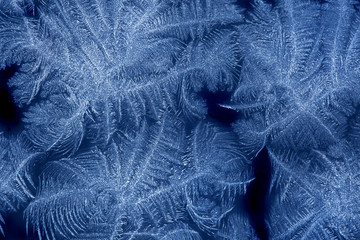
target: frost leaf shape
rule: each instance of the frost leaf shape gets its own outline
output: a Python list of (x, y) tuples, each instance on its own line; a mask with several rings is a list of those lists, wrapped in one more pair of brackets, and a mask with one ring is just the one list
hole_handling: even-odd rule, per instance
[(24, 122), (28, 124), (26, 134), (27, 139), (36, 150), (56, 153), (58, 156), (68, 156), (74, 154), (78, 149), (82, 141), (84, 133), (83, 124), (83, 118), (85, 106), (81, 106), (76, 100), (74, 95), (67, 99), (65, 94), (63, 95), (52, 95), (48, 101), (45, 101), (29, 109), (25, 116)]
[[(359, 221), (357, 212), (359, 212), (359, 202), (354, 191), (358, 191), (359, 187), (358, 174), (359, 165), (357, 161), (359, 155), (346, 155), (341, 152), (354, 154), (345, 144), (337, 144), (327, 153), (317, 150), (310, 153), (303, 153), (290, 151), (287, 153), (272, 153), (274, 161), (275, 177), (272, 188), (274, 192), (282, 189), (282, 194), (278, 197), (275, 196), (271, 216), (271, 227), (274, 239), (306, 239), (310, 238), (319, 239), (334, 238), (355, 239), (360, 235), (360, 230), (357, 224), (347, 225)], [(306, 169), (306, 173), (304, 174), (302, 169)]]
[[(233, 149), (236, 145), (236, 135), (222, 131), (211, 125), (200, 126), (188, 142), (183, 121), (173, 116), (166, 115), (161, 121), (148, 120), (140, 133), (133, 140), (115, 132), (112, 142), (103, 150), (96, 148), (76, 155), (70, 159), (65, 159), (49, 163), (41, 176), (41, 184), (37, 194), (26, 210), (28, 224), (42, 236), (52, 239), (61, 237), (79, 239), (102, 235), (115, 239), (137, 238), (141, 236), (169, 238), (168, 228), (174, 229), (174, 236), (179, 231), (196, 239), (200, 236), (193, 231), (199, 231), (204, 236), (219, 231), (220, 223), (234, 207), (236, 196), (243, 194), (247, 182), (246, 175), (239, 172), (247, 164), (242, 157), (240, 152)], [(229, 159), (225, 167), (221, 162), (222, 158)], [(207, 145), (208, 152), (204, 148), (203, 144)], [(223, 145), (231, 149), (230, 153)], [(216, 202), (223, 199), (220, 205)], [(98, 229), (99, 224), (105, 226)], [(66, 206), (62, 212), (61, 206)], [(187, 148), (194, 145), (194, 149)], [(220, 169), (225, 168), (227, 173)], [(195, 223), (189, 225), (189, 221)], [(184, 227), (178, 228), (179, 224)]]
[[(280, 1), (275, 8), (266, 1), (254, 1), (253, 7), (246, 11), (245, 24), (239, 26), (240, 38), (243, 43), (240, 48), (242, 59), (241, 79), (235, 92), (230, 106), (245, 117), (239, 126), (252, 129), (266, 141), (281, 141), (284, 147), (308, 148), (310, 143), (314, 147), (325, 146), (330, 143), (315, 138), (321, 135), (328, 135), (324, 139), (334, 141), (342, 136), (346, 123), (346, 117), (340, 117), (344, 111), (346, 116), (353, 112), (352, 104), (356, 104), (354, 93), (358, 91), (358, 85), (351, 80), (359, 75), (350, 62), (341, 62), (340, 58), (344, 59), (355, 54), (356, 49), (350, 48), (350, 44), (356, 44), (354, 37), (358, 32), (358, 23), (359, 15), (356, 9), (356, 2), (331, 2), (326, 3), (294, 1)], [(337, 21), (329, 21), (323, 18), (337, 8), (344, 9), (337, 17)], [(341, 41), (340, 33), (342, 31), (348, 36), (345, 41)], [(317, 128), (320, 126), (322, 134), (314, 133), (311, 129)], [(335, 29), (336, 36), (332, 35), (325, 29)], [(307, 143), (306, 136), (311, 137), (314, 141)], [(253, 117), (257, 122), (252, 121)]]
[[(195, 1), (170, 3), (153, 1), (146, 2), (140, 1), (125, 2), (112, 1), (105, 4), (98, 1), (69, 1), (64, 2), (50, 1), (47, 5), (40, 1), (33, 5), (40, 17), (36, 19), (29, 19), (25, 16), (22, 20), (9, 16), (14, 22), (6, 23), (7, 11), (4, 18), (4, 30), (10, 39), (14, 27), (28, 29), (28, 33), (33, 41), (20, 49), (25, 54), (17, 54), (20, 60), (9, 58), (10, 63), (33, 57), (21, 68), (24, 73), (13, 80), (11, 85), (15, 87), (20, 104), (30, 104), (38, 94), (48, 94), (49, 88), (48, 82), (65, 83), (81, 101), (88, 102), (95, 100), (102, 101), (107, 98), (115, 97), (120, 99), (122, 104), (127, 105), (138, 127), (146, 114), (150, 114), (154, 118), (161, 114), (159, 109), (171, 108), (174, 112), (178, 110), (177, 102), (179, 86), (185, 81), (190, 81), (192, 87), (198, 90), (204, 84), (215, 90), (218, 84), (233, 85), (237, 78), (239, 65), (238, 58), (237, 34), (233, 34), (234, 25), (242, 18), (232, 6), (210, 1)], [(19, 42), (28, 37), (19, 33)], [(10, 56), (10, 53), (4, 52), (5, 56)], [(29, 77), (32, 81), (24, 81)], [(12, 47), (8, 52), (14, 52)], [(203, 76), (201, 80), (198, 76)], [(218, 78), (222, 79), (219, 83)]]
[[(2, 183), (0, 189), (0, 219), (1, 225), (6, 223), (4, 218), (7, 214), (19, 211), (25, 207), (35, 196), (36, 182), (36, 170), (32, 167), (40, 165), (44, 162), (44, 155), (40, 153), (32, 153), (26, 150), (25, 144), (19, 136), (19, 138), (13, 137), (12, 140), (1, 135), (0, 140), (1, 151), (0, 156), (0, 166), (1, 174), (0, 178)], [(4, 234), (2, 227), (0, 226), (0, 231)]]

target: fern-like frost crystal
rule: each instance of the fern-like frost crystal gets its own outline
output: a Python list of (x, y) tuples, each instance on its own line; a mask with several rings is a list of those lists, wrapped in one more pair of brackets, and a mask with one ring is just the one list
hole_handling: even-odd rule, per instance
[(268, 0), (109, 0), (0, 0), (0, 239), (44, 239), (161, 240), (309, 239), (360, 239), (360, 180), (359, 176), (360, 136), (359, 60), (360, 4), (357, 0), (342, 1)]

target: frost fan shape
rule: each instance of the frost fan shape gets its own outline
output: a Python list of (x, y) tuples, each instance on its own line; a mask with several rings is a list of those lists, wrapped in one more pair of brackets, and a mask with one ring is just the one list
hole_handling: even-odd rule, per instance
[(289, 0), (285, 1), (237, 0), (126, 1), (78, 0), (51, 1), (33, 0), (0, 0), (0, 92), (3, 105), (0, 109), (0, 236), (7, 239), (227, 239), (360, 239), (360, 164), (360, 110), (359, 88), (360, 1), (319, 1)]

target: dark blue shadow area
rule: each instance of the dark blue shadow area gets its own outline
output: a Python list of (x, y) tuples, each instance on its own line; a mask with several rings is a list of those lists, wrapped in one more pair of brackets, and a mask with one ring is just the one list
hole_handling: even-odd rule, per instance
[(272, 7), (274, 7), (278, 1), (276, 0), (264, 0), (265, 2), (272, 5)]
[(0, 130), (11, 131), (18, 127), (21, 122), (21, 119), (23, 115), (21, 110), (15, 103), (12, 94), (12, 89), (8, 85), (8, 80), (18, 71), (19, 67), (18, 65), (12, 65), (0, 71), (0, 126)]
[(235, 3), (239, 6), (246, 9), (251, 9), (252, 7), (252, 2), (254, 1), (250, 0), (237, 0)]
[[(246, 10), (251, 10), (253, 8), (254, 0), (238, 0), (234, 3), (237, 5)], [(277, 0), (263, 0), (263, 2), (264, 2), (271, 5), (273, 8), (276, 4)]]
[(9, 213), (8, 214), (3, 216), (5, 221), (5, 225), (4, 229), (5, 237), (0, 234), (0, 239), (12, 240), (16, 240), (35, 239), (33, 238), (28, 238), (26, 235), (26, 224), (22, 214), (22, 211), (17, 211), (19, 212)]
[(271, 163), (266, 146), (257, 154), (257, 156), (253, 159), (252, 163), (254, 174), (254, 179), (249, 185), (245, 197), (244, 201), (245, 209), (249, 217), (250, 223), (254, 229), (256, 234), (261, 240), (265, 240), (269, 239), (269, 230), (266, 222), (266, 218), (268, 214), (268, 210), (269, 208), (268, 204), (269, 196), (268, 197), (271, 178)]
[(226, 108), (219, 105), (224, 104), (229, 101), (231, 97), (231, 93), (230, 93), (226, 91), (220, 91), (212, 92), (206, 89), (203, 89), (200, 93), (201, 97), (206, 100), (206, 102), (208, 110), (208, 117), (209, 117), (226, 126), (230, 127), (231, 123), (235, 122), (238, 118), (238, 114), (235, 110), (227, 108)]
[(21, 8), (24, 12), (24, 16), (28, 18), (31, 18), (35, 20), (39, 20), (40, 19), (40, 15), (38, 10), (36, 6), (39, 5), (39, 1), (35, 0), (36, 1), (31, 1), (25, 0), (19, 3), (19, 4)]

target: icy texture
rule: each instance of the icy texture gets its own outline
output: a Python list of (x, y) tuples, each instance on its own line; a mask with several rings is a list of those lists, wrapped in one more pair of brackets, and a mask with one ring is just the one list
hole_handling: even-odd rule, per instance
[(245, 14), (246, 24), (239, 26), (241, 47), (242, 65), (239, 84), (233, 95), (233, 103), (228, 106), (239, 111), (244, 117), (233, 126), (242, 142), (246, 143), (248, 152), (252, 153), (259, 146), (267, 145), (272, 165), (272, 179), (270, 187), (269, 205), (267, 221), (269, 226), (271, 239), (360, 239), (360, 201), (359, 192), (360, 186), (359, 169), (360, 165), (359, 130), (360, 103), (359, 64), (360, 1), (276, 1), (272, 4), (267, 2), (255, 1)]
[(280, 0), (276, 1), (264, 0), (115, 0), (0, 0), (0, 89), (2, 104), (0, 111), (0, 235), (5, 239), (177, 239), (182, 240), (195, 239), (360, 239), (360, 11), (360, 2), (349, 0)]

